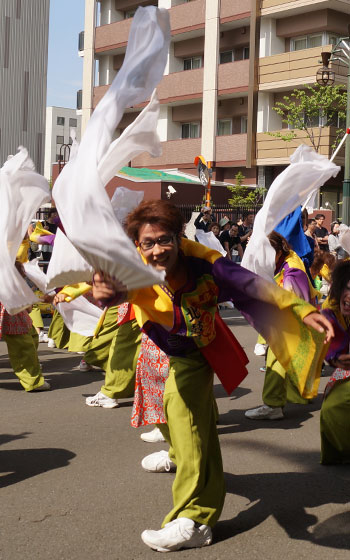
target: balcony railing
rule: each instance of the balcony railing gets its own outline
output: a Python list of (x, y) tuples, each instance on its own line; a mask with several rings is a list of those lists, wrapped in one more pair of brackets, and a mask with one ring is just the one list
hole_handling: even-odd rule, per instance
[[(286, 82), (290, 84), (292, 88), (294, 84), (313, 83), (316, 81), (316, 73), (320, 66), (320, 54), (322, 50), (331, 51), (331, 44), (323, 47), (318, 47), (288, 52), (266, 57), (260, 58), (259, 63), (259, 81), (261, 90), (267, 90), (276, 87), (272, 84), (280, 84), (285, 90)], [(334, 68), (337, 73), (338, 80), (342, 82), (342, 76), (345, 76), (345, 69), (339, 65)]]
[(251, 0), (221, 0), (220, 15), (220, 20), (224, 20), (235, 19), (239, 18), (239, 16), (243, 17), (247, 17), (247, 14), (250, 14), (251, 8)]
[(225, 162), (245, 162), (246, 158), (247, 134), (232, 134), (234, 135), (220, 136), (216, 136), (216, 163)]
[[(193, 0), (193, 1), (175, 6), (169, 9), (171, 29), (171, 33), (174, 35), (184, 32), (192, 31), (204, 27), (205, 23), (205, 0)], [(95, 41), (95, 52), (102, 52), (125, 46), (127, 43), (132, 19), (128, 19), (100, 26), (96, 28)]]
[(132, 162), (132, 167), (152, 167), (156, 168), (170, 165), (173, 167), (189, 164), (193, 165), (194, 158), (201, 153), (201, 138), (194, 139), (182, 139), (162, 142), (162, 155), (155, 158), (146, 153), (136, 157)]
[(221, 92), (238, 91), (247, 91), (249, 84), (249, 60), (243, 60), (219, 65), (218, 74), (218, 88), (219, 96)]
[[(273, 165), (279, 165), (289, 163), (289, 159), (296, 149), (302, 143), (311, 146), (311, 143), (304, 131), (296, 130), (297, 138), (288, 142), (272, 136), (267, 133), (257, 133), (257, 156), (258, 164)], [(333, 127), (325, 127), (321, 129), (321, 135), (319, 153), (329, 158), (333, 151), (332, 146), (335, 140), (337, 130)], [(342, 149), (336, 159), (336, 163), (340, 164), (344, 164), (344, 149)], [(319, 128), (314, 128), (314, 136), (318, 139)], [(279, 132), (286, 134), (287, 130), (284, 129)]]

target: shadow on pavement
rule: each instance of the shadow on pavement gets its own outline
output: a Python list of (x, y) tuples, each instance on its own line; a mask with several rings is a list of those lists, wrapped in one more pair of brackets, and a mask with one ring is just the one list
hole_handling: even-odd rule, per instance
[(0, 434), (0, 445), (3, 445), (12, 441), (19, 439), (23, 439), (28, 438), (26, 437), (32, 433), (33, 432), (23, 432), (19, 434)]
[(245, 410), (237, 409), (219, 415), (219, 423), (221, 426), (218, 430), (219, 435), (233, 433), (240, 433), (252, 431), (259, 429), (278, 429), (287, 430), (300, 428), (306, 421), (312, 417), (314, 412), (320, 410), (322, 402), (322, 397), (320, 394), (311, 404), (301, 405), (288, 403), (284, 410), (285, 418), (278, 420), (252, 420), (245, 417)]
[(229, 398), (232, 400), (236, 400), (252, 392), (251, 389), (239, 387), (236, 388), (232, 394), (233, 395), (229, 397), (222, 385), (220, 383), (214, 385), (214, 396), (216, 399), (221, 398)]
[(315, 508), (332, 503), (339, 504), (347, 504), (350, 498), (350, 469), (345, 466), (326, 466), (317, 465), (319, 458), (319, 453), (309, 453), (314, 459), (315, 468), (310, 472), (299, 472), (272, 473), (241, 475), (225, 474), (227, 492), (247, 498), (250, 502), (246, 510), (242, 511), (233, 519), (219, 522), (215, 529), (215, 535), (216, 541), (222, 541), (250, 530), (264, 522), (269, 516), (273, 516), (277, 522), (292, 539), (309, 541), (322, 546), (340, 549), (350, 549), (350, 512), (341, 513), (319, 523), (316, 515), (307, 512), (305, 508)]
[(65, 449), (53, 448), (44, 448), (40, 449), (25, 449), (0, 451), (0, 473), (7, 473), (0, 476), (0, 489), (48, 471), (67, 466), (76, 455), (72, 452)]

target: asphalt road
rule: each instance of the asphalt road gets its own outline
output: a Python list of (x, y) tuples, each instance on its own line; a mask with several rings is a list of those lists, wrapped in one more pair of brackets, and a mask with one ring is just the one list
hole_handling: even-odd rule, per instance
[[(88, 408), (84, 403), (85, 397), (99, 391), (103, 378), (99, 371), (83, 373), (78, 370), (79, 357), (59, 350), (50, 351), (45, 344), (40, 344), (39, 353), (45, 375), (52, 385), (52, 392), (29, 394), (22, 390), (8, 363), (5, 344), (0, 342), (0, 395), (2, 425), (0, 435), (1, 498), (0, 503), (0, 560), (87, 560), (125, 560), (158, 558), (160, 554), (150, 550), (141, 541), (140, 534), (145, 528), (159, 529), (163, 517), (171, 507), (171, 485), (174, 475), (145, 473), (139, 463), (144, 455), (163, 448), (165, 444), (146, 444), (139, 439), (140, 431), (130, 427), (131, 400), (123, 400), (119, 409)], [(219, 429), (227, 487), (227, 497), (222, 517), (215, 529), (213, 546), (169, 554), (181, 558), (260, 560), (290, 559), (343, 560), (350, 557), (350, 526), (349, 495), (350, 467), (324, 467), (319, 464), (319, 413), (321, 394), (311, 405), (287, 405), (285, 419), (280, 421), (251, 421), (244, 417), (244, 410), (260, 404), (263, 374), (258, 371), (264, 360), (252, 354), (257, 334), (233, 311), (226, 311), (226, 320), (250, 356), (249, 375), (230, 399), (217, 381), (215, 389), (220, 415)], [(320, 393), (328, 379), (322, 378)]]

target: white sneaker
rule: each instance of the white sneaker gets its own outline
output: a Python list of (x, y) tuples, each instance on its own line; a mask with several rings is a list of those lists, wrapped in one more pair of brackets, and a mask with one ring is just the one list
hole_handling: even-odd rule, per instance
[(168, 472), (176, 470), (176, 465), (170, 460), (168, 452), (164, 450), (145, 456), (141, 462), (142, 467), (148, 472)]
[(89, 364), (83, 359), (82, 359), (79, 364), (79, 370), (84, 372), (89, 371), (93, 369), (93, 367)]
[(51, 388), (50, 384), (46, 381), (44, 381), (44, 383), (40, 386), (36, 388), (35, 388), (31, 391), (28, 392), (36, 392), (47, 391), (51, 389)]
[(96, 395), (89, 397), (86, 398), (86, 404), (89, 406), (94, 407), (111, 408), (109, 409), (115, 408), (119, 406), (117, 399), (109, 398), (111, 397), (105, 396), (101, 391), (96, 394)]
[(206, 546), (211, 544), (212, 540), (212, 532), (210, 527), (205, 525), (196, 526), (193, 520), (186, 518), (178, 518), (173, 521), (167, 523), (163, 529), (157, 531), (151, 530), (145, 530), (141, 535), (143, 542), (154, 550), (161, 552), (175, 551), (184, 548), (193, 548)]
[(54, 348), (56, 347), (55, 342), (52, 338), (48, 338), (47, 340), (48, 344), (48, 348)]
[(143, 441), (153, 443), (160, 442), (164, 442), (166, 441), (158, 427), (156, 427), (150, 432), (144, 433), (140, 435), (140, 437)]
[(264, 404), (259, 407), (249, 410), (245, 412), (245, 416), (250, 419), (263, 420), (265, 419), (270, 420), (275, 420), (284, 418), (283, 411), (281, 407), (271, 407)]
[(267, 353), (268, 345), (259, 343), (256, 343), (254, 350), (254, 354), (257, 356), (265, 356)]

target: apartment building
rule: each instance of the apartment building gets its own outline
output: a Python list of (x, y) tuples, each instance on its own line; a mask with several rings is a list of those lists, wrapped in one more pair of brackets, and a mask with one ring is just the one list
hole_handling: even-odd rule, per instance
[(69, 146), (72, 142), (71, 131), (75, 131), (76, 138), (80, 142), (81, 132), (81, 117), (75, 109), (59, 107), (47, 107), (46, 110), (45, 148), (44, 175), (49, 182), (52, 178), (52, 166), (60, 161), (64, 161), (68, 156), (65, 146)]
[(0, 82), (1, 86), (0, 105), (0, 166), (5, 162), (9, 154), (17, 153), (17, 147), (21, 145), (26, 146), (37, 170), (42, 173), (44, 165), (44, 147), (47, 65), (49, 14), (49, 0), (0, 0)]
[[(350, 0), (151, 0), (140, 2), (133, 0), (86, 0), (84, 50), (84, 70), (82, 100), (82, 113), (83, 129), (92, 111), (105, 92), (122, 64), (133, 14), (139, 5), (154, 5), (169, 9), (172, 36), (168, 61), (164, 76), (158, 87), (161, 110), (158, 131), (162, 142), (163, 154), (155, 159), (143, 153), (131, 162), (131, 166), (164, 169), (177, 169), (194, 174), (193, 159), (199, 153), (213, 163), (214, 178), (219, 181), (233, 182), (238, 170), (245, 175), (247, 184), (269, 186), (274, 178), (288, 163), (289, 156), (297, 145), (297, 141), (287, 144), (270, 136), (268, 132), (283, 129), (281, 120), (273, 109), (274, 105), (285, 93), (315, 82), (321, 50), (329, 50), (339, 37), (348, 34), (347, 26), (350, 21)], [(338, 178), (323, 191), (333, 205), (340, 202), (342, 180)], [(126, 112), (119, 126), (116, 136), (134, 119), (140, 109), (132, 108)], [(321, 152), (330, 155), (333, 130), (324, 131)], [(343, 84), (346, 72), (338, 66), (336, 80)]]
[[(350, 11), (350, 0), (260, 0), (260, 36), (258, 74), (256, 153), (256, 164), (262, 175), (270, 181), (289, 163), (289, 157), (300, 142), (309, 143), (305, 134), (299, 132), (297, 140), (287, 143), (266, 133), (284, 129), (281, 119), (273, 109), (274, 104), (296, 88), (303, 88), (304, 84), (314, 85), (316, 73), (320, 66), (320, 52), (330, 51), (340, 37), (349, 37)], [(336, 217), (341, 215), (342, 185), (343, 171), (335, 178), (330, 180), (321, 190), (320, 205), (333, 210)], [(322, 128), (320, 152), (328, 157), (331, 156), (336, 127)], [(347, 69), (338, 63), (332, 66), (336, 73), (335, 83), (346, 84)], [(344, 166), (344, 149), (334, 161), (339, 165)], [(320, 115), (319, 122), (315, 122), (315, 136), (319, 133), (318, 127), (322, 125), (322, 115)]]

